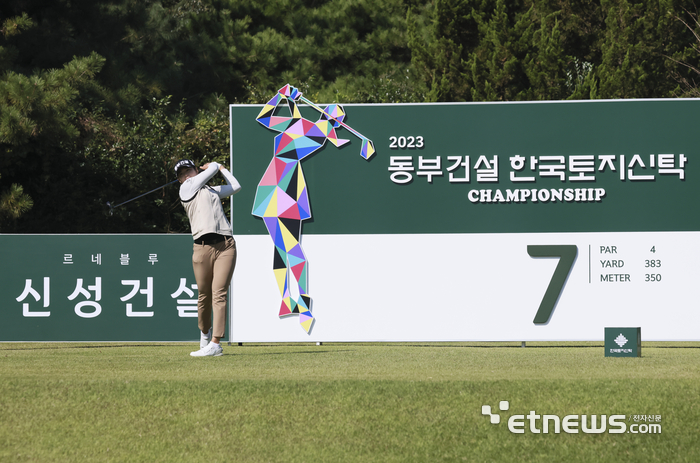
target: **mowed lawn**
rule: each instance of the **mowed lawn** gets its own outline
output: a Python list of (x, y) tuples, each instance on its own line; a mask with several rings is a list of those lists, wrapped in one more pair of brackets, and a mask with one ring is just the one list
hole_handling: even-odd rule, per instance
[[(0, 343), (0, 462), (108, 461), (123, 462), (436, 462), (440, 461), (627, 462), (699, 462), (700, 454), (700, 343), (643, 343), (642, 358), (605, 358), (602, 343), (530, 343), (523, 349), (516, 343), (264, 345), (225, 346), (222, 358), (190, 358), (194, 344), (34, 344)], [(507, 422), (511, 415), (528, 415), (533, 411), (540, 415), (626, 415), (626, 427), (647, 430), (640, 416), (653, 416), (653, 424), (661, 424), (661, 433), (577, 433), (533, 432), (526, 420), (523, 434), (510, 433)], [(486, 404), (502, 418), (496, 425), (481, 411)], [(498, 411), (499, 401), (509, 401), (508, 411)]]

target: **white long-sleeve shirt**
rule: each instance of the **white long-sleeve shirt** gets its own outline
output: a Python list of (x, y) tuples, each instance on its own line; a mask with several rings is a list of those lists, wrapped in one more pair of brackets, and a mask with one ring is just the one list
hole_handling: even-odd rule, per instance
[(228, 236), (232, 236), (232, 229), (223, 209), (221, 199), (236, 193), (241, 190), (241, 185), (226, 168), (220, 170), (226, 181), (227, 185), (210, 187), (207, 183), (219, 170), (220, 164), (212, 161), (206, 170), (182, 183), (179, 192), (180, 198), (189, 218), (193, 239), (197, 239), (205, 234), (214, 233)]

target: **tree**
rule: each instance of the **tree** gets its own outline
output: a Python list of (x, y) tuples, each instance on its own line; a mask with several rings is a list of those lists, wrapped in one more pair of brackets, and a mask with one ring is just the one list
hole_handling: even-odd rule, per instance
[(3, 223), (7, 220), (14, 222), (24, 213), (31, 209), (33, 205), (33, 200), (29, 196), (25, 194), (21, 185), (16, 184), (12, 184), (9, 189), (0, 194), (0, 231), (4, 228)]
[(121, 208), (114, 209), (113, 215), (107, 215), (106, 201), (118, 203), (173, 180), (175, 176), (173, 168), (177, 160), (184, 158), (192, 159), (197, 163), (214, 161), (228, 165), (228, 108), (223, 100), (213, 100), (208, 109), (199, 111), (192, 119), (186, 113), (182, 102), (177, 109), (171, 109), (172, 97), (166, 97), (161, 99), (153, 99), (150, 105), (142, 111), (135, 121), (120, 115), (108, 130), (103, 130), (82, 149), (86, 161), (93, 165), (93, 171), (102, 171), (100, 187), (92, 192), (92, 203), (82, 213), (92, 225), (102, 232), (189, 232), (189, 224), (179, 200), (177, 185), (165, 188)]
[(677, 96), (697, 98), (700, 97), (700, 84), (697, 79), (700, 74), (700, 68), (697, 64), (693, 64), (700, 54), (700, 24), (697, 11), (684, 10), (677, 15), (675, 19), (686, 27), (686, 35), (692, 38), (692, 50), (686, 50), (686, 55), (665, 56), (679, 66), (678, 70), (673, 72), (673, 77), (679, 84)]
[(228, 151), (228, 103), (264, 103), (283, 83), (293, 83), (315, 102), (513, 101), (518, 100), (665, 97), (693, 94), (700, 55), (693, 47), (697, 13), (690, 0), (513, 0), (273, 0), (266, 2), (251, 0), (61, 0), (48, 1), (5, 0), (0, 6), (0, 192), (7, 199), (4, 218), (2, 229), (21, 232), (144, 232), (187, 231), (187, 224), (173, 186), (108, 215), (107, 201), (118, 202), (173, 180), (172, 163), (181, 157), (224, 161)]
[(671, 97), (678, 91), (678, 84), (671, 76), (679, 70), (677, 64), (666, 57), (689, 57), (688, 51), (691, 45), (688, 41), (685, 28), (676, 18), (678, 11), (690, 6), (685, 2), (662, 0), (648, 0), (640, 2), (630, 2), (626, 0), (602, 0), (601, 5), (606, 14), (605, 25), (601, 46), (602, 56), (601, 62), (595, 66), (593, 71), (598, 90), (594, 97), (603, 98), (640, 98)]
[(691, 60), (693, 66), (699, 62), (676, 15), (691, 8), (692, 2), (607, 0), (566, 2), (555, 0), (525, 0), (521, 2), (507, 2), (503, 0), (436, 0), (432, 26), (427, 40), (423, 40), (413, 25), (410, 42), (415, 67), (430, 90), (429, 97), (435, 101), (501, 101), (584, 98), (645, 98), (670, 97), (678, 94), (677, 79), (689, 75), (688, 70), (680, 69), (676, 61)]
[(85, 88), (98, 88), (93, 79), (105, 62), (97, 53), (81, 58), (76, 57), (59, 69), (37, 70), (29, 75), (13, 70), (18, 51), (11, 41), (35, 25), (25, 13), (23, 15), (3, 20), (3, 43), (0, 47), (0, 58), (5, 71), (0, 78), (0, 170), (11, 185), (2, 193), (2, 209), (11, 220), (11, 230), (15, 226), (19, 217), (34, 206), (33, 198), (41, 197), (50, 176), (51, 166), (55, 164), (54, 155), (61, 144), (68, 143), (79, 135), (79, 127), (77, 97)]

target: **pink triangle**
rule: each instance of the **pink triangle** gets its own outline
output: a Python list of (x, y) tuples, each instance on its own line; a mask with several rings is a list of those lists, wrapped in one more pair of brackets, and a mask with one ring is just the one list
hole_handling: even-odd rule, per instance
[(269, 127), (273, 128), (276, 126), (287, 122), (289, 119), (288, 117), (272, 116), (270, 119)]
[(275, 155), (276, 155), (283, 151), (283, 147), (284, 148), (290, 144), (294, 140), (290, 136), (283, 132), (280, 136), (278, 146), (277, 144)]
[(296, 201), (280, 188), (277, 188), (277, 206), (278, 216), (282, 216), (279, 212), (285, 213), (287, 210), (296, 205)]
[(287, 163), (280, 159), (276, 158), (275, 157), (274, 161), (276, 169), (276, 184), (279, 184), (284, 174), (284, 173), (288, 166), (288, 163)]
[(306, 262), (302, 262), (302, 263), (296, 265), (291, 268), (292, 271), (295, 276), (297, 281), (301, 280), (302, 275)]
[(297, 135), (304, 135), (304, 119), (301, 119), (290, 126), (285, 132)]
[(304, 135), (307, 135), (316, 127), (314, 123), (310, 121), (303, 119), (302, 118), (304, 133)]
[(290, 308), (288, 306), (284, 300), (283, 300), (280, 307), (279, 316), (283, 316), (288, 315), (292, 313)]
[(284, 211), (278, 215), (281, 218), (287, 218), (301, 220), (301, 219), (298, 206), (295, 203), (293, 206)]
[(277, 160), (275, 157), (272, 162), (269, 166), (259, 184), (259, 186), (269, 186), (278, 184), (278, 180), (276, 172), (277, 170), (276, 168)]

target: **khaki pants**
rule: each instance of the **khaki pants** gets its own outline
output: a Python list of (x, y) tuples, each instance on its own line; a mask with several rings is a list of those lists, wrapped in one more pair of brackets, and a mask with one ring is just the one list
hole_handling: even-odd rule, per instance
[(212, 312), (213, 314), (213, 322), (212, 337), (224, 338), (226, 326), (227, 298), (229, 288), (236, 262), (237, 254), (235, 241), (233, 237), (228, 237), (223, 241), (211, 245), (203, 244), (193, 244), (193, 268), (198, 288), (198, 325), (200, 330), (206, 333), (212, 326)]

